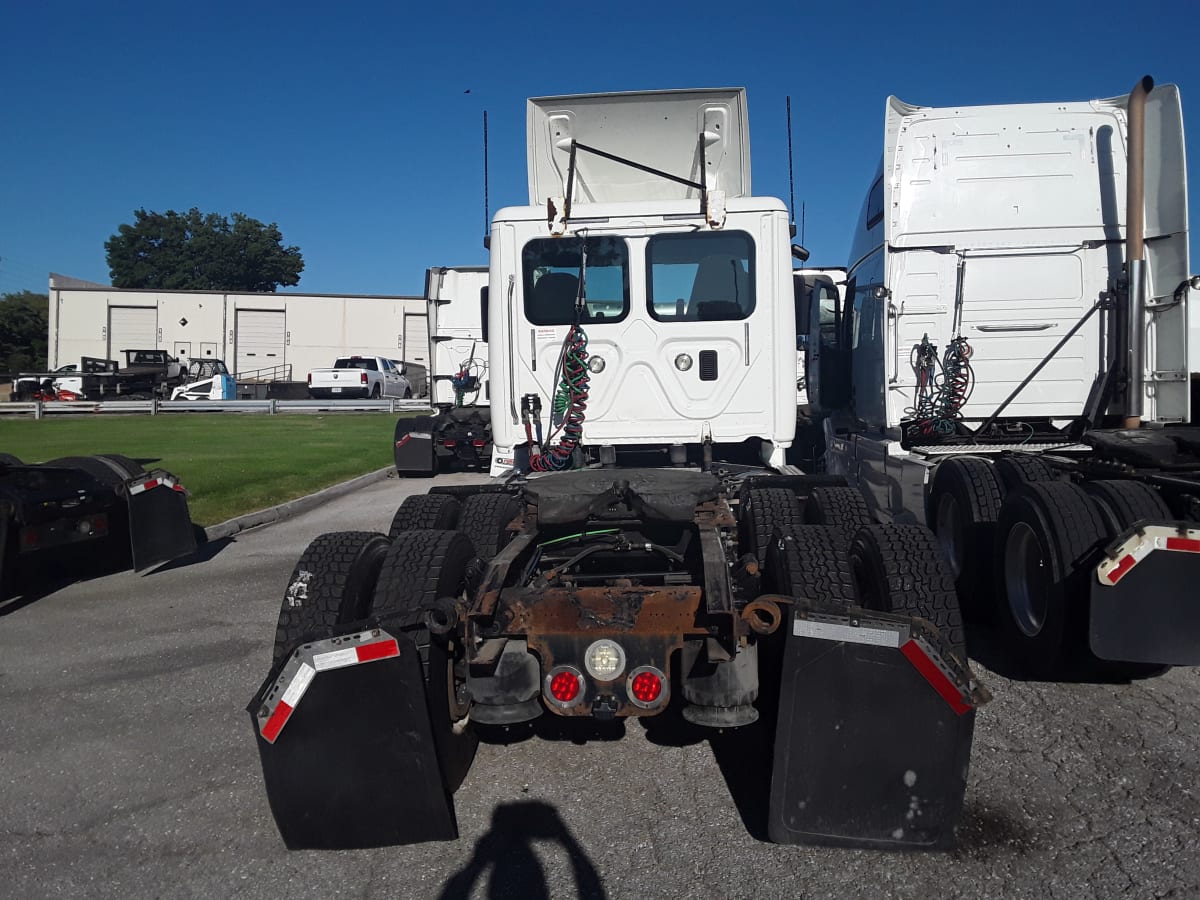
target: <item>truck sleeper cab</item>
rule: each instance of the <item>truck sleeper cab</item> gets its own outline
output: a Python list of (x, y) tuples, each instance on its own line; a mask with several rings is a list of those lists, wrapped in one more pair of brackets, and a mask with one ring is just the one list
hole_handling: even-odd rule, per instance
[[(1178, 89), (1145, 81), (1131, 96), (1091, 102), (932, 109), (888, 99), (882, 165), (871, 183), (854, 236), (844, 301), (808, 310), (808, 389), (823, 432), (827, 469), (858, 486), (879, 521), (925, 522), (936, 531), (954, 569), (964, 612), (999, 624), (1015, 667), (1049, 678), (1086, 671), (1132, 676), (1157, 665), (1200, 663), (1200, 617), (1184, 599), (1186, 582), (1200, 576), (1200, 556), (1149, 552), (1150, 543), (1134, 541), (1138, 527), (1174, 528), (1183, 549), (1200, 518), (1196, 428), (1181, 427), (1189, 419), (1187, 308), (1194, 280), (1189, 279), (1183, 134)], [(1133, 544), (1149, 554), (1138, 583), (1155, 589), (1136, 601), (1119, 593), (1110, 565)], [(1133, 140), (1145, 142), (1144, 191), (1126, 149)], [(1145, 228), (1144, 259), (1127, 260), (1134, 233)], [(1139, 267), (1146, 280), (1143, 301), (1130, 285)]]

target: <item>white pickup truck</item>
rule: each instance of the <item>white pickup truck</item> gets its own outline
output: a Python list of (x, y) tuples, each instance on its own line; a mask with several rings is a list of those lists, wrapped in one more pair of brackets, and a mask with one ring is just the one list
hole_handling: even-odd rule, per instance
[(383, 357), (356, 355), (338, 358), (332, 368), (311, 370), (307, 377), (309, 397), (316, 399), (358, 398), (412, 398), (413, 392), (412, 385), (394, 361)]

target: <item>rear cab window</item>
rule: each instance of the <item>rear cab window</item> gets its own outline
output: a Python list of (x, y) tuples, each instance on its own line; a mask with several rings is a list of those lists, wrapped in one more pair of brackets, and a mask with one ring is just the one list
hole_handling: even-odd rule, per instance
[[(530, 324), (546, 326), (575, 324), (584, 238), (575, 237), (532, 239), (522, 250), (522, 261), (525, 315)], [(589, 324), (621, 321), (627, 316), (629, 309), (629, 270), (627, 245), (620, 237), (586, 237), (586, 298), (579, 322)]]
[(647, 243), (648, 306), (651, 316), (660, 321), (734, 321), (747, 318), (755, 309), (754, 241), (748, 233), (735, 231), (716, 233), (710, 232), (655, 235)]

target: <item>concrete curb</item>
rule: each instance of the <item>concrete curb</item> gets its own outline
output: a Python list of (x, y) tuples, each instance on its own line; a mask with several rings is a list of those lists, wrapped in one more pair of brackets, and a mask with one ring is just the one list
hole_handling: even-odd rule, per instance
[(394, 470), (392, 465), (323, 489), (314, 493), (265, 509), (234, 518), (205, 529), (206, 538), (210, 542), (235, 535), (248, 529), (267, 525), (296, 516), (331, 500), (338, 498), (370, 484), (386, 479)]

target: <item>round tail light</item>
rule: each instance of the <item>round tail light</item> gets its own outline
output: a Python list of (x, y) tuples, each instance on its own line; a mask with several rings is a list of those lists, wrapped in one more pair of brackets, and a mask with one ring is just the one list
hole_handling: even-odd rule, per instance
[(560, 666), (553, 669), (545, 676), (544, 693), (548, 702), (561, 709), (566, 709), (576, 706), (584, 697), (584, 684), (582, 674), (572, 666)]
[(632, 670), (627, 679), (626, 688), (629, 701), (635, 705), (646, 709), (658, 707), (667, 701), (669, 692), (668, 684), (665, 674), (660, 670), (652, 666), (645, 666)]

